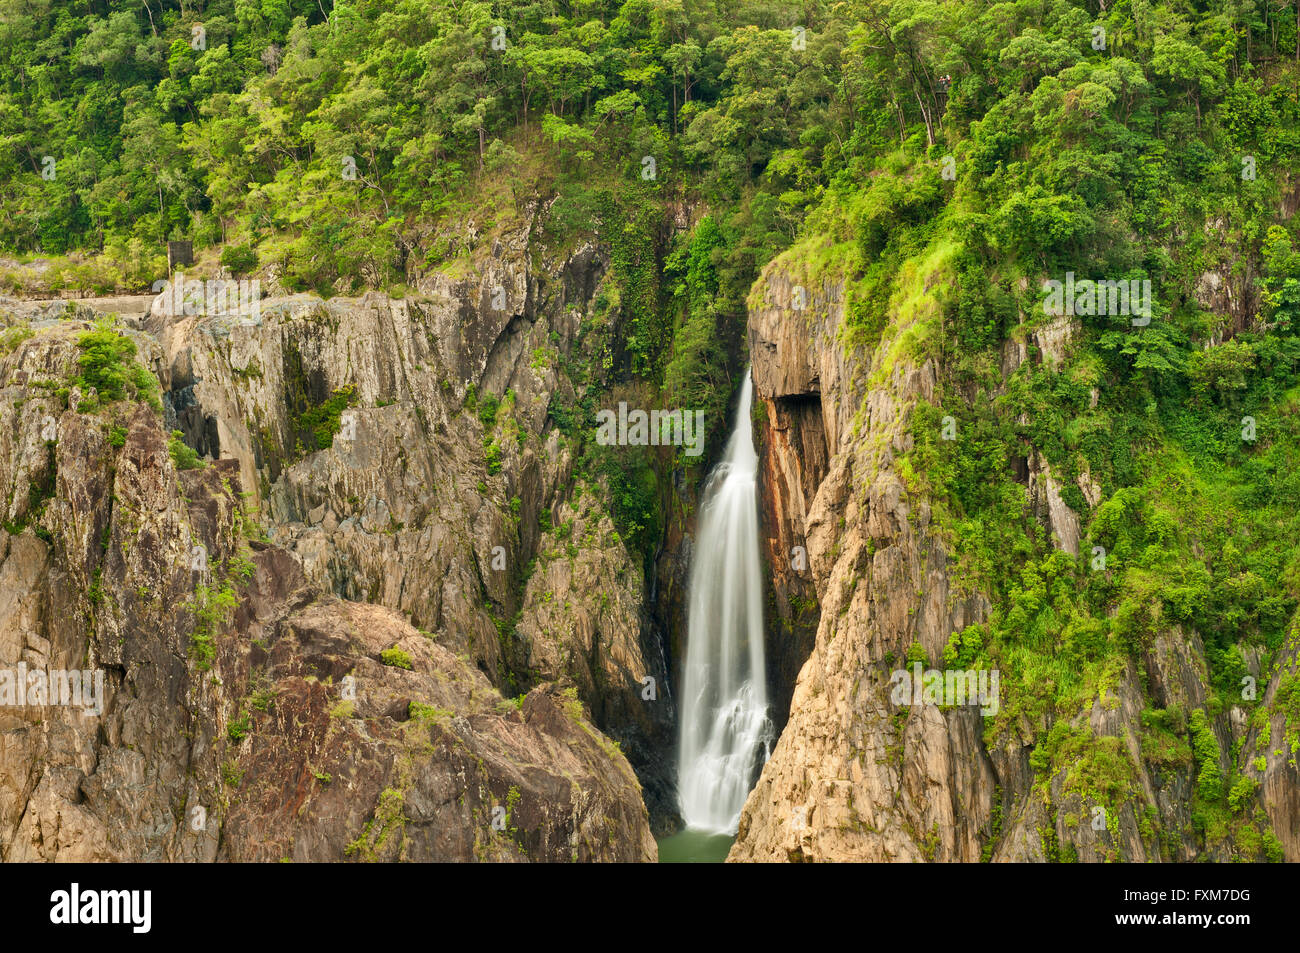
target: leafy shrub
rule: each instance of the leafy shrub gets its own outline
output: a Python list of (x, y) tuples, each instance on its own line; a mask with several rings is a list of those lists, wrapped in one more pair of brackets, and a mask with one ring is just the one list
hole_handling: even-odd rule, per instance
[(305, 412), (298, 420), (298, 426), (309, 434), (312, 444), (307, 450), (321, 450), (330, 448), (334, 438), (341, 428), (342, 413), (357, 400), (355, 387), (348, 385), (334, 391), (324, 403)]
[(92, 330), (84, 332), (78, 337), (78, 345), (82, 352), (78, 359), (82, 374), (74, 381), (84, 391), (94, 387), (99, 400), (106, 403), (130, 396), (144, 400), (156, 410), (161, 410), (158, 383), (148, 370), (134, 360), (137, 350), (135, 342), (118, 331), (109, 317), (96, 322)]
[(202, 469), (206, 465), (194, 449), (190, 447), (184, 442), (182, 431), (174, 430), (168, 440), (168, 447), (169, 453), (177, 469), (181, 470)]
[(229, 722), (227, 728), (227, 734), (230, 741), (236, 744), (240, 743), (247, 735), (251, 729), (251, 715), (247, 712), (241, 712), (239, 717)]
[(1247, 807), (1254, 798), (1259, 785), (1255, 780), (1245, 776), (1239, 776), (1233, 784), (1228, 793), (1228, 801), (1230, 810), (1234, 813), (1239, 813)]
[(1192, 735), (1194, 756), (1199, 767), (1197, 782), (1199, 795), (1206, 801), (1218, 801), (1222, 794), (1222, 776), (1219, 762), (1221, 748), (1203, 709), (1197, 709), (1191, 713), (1190, 726)]
[(34, 332), (28, 324), (25, 323), (0, 331), (0, 357), (13, 351), (24, 341), (34, 336)]
[(413, 701), (408, 704), (408, 714), (411, 720), (423, 722), (438, 722), (450, 718), (454, 713), (450, 710), (418, 702)]
[(380, 654), (383, 664), (392, 667), (403, 668), (401, 669), (412, 670), (413, 665), (411, 656), (406, 652), (396, 647), (383, 650)]
[(187, 608), (195, 615), (195, 626), (190, 639), (190, 654), (199, 669), (206, 671), (210, 669), (216, 655), (215, 638), (218, 631), (226, 622), (239, 601), (229, 584), (218, 589), (199, 584)]
[(477, 416), (485, 428), (491, 428), (495, 423), (501, 400), (491, 392), (484, 392), (477, 400)]
[(1239, 392), (1245, 390), (1248, 385), (1249, 376), (1255, 366), (1255, 353), (1248, 344), (1233, 339), (1218, 346), (1195, 352), (1188, 357), (1187, 370), (1194, 394), (1203, 395), (1213, 392), (1220, 402), (1227, 403)]
[(241, 245), (227, 246), (222, 252), (220, 258), (221, 265), (237, 276), (250, 273), (257, 267), (258, 259), (255, 249), (246, 244)]

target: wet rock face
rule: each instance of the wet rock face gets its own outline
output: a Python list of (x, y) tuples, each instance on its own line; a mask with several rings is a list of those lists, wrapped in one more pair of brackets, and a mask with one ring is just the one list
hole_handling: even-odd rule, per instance
[[(568, 287), (591, 289), (600, 279), (599, 257), (592, 253), (551, 283), (509, 274), (505, 255), (483, 281), (508, 285), (506, 317), (480, 314), (461, 337), (465, 303), (391, 302), (378, 296), (329, 304), (307, 297), (264, 303), (260, 323), (155, 312), (135, 336), (143, 360), (159, 367), (175, 416), (166, 422), (195, 438), (188, 411), (223, 457), (201, 469), (177, 471), (161, 418), (145, 405), (122, 402), (94, 409), (74, 390), (65, 401), (43, 382), (75, 377), (81, 319), (52, 320), (0, 361), (0, 484), (8, 500), (0, 554), (0, 665), (103, 670), (106, 700), (102, 711), (0, 707), (0, 857), (6, 860), (487, 860), (653, 860), (656, 854), (638, 781), (620, 750), (593, 722), (592, 705), (636, 740), (657, 728), (640, 704), (641, 676), (657, 670), (643, 660), (644, 587), (624, 548), (593, 512), (582, 517), (593, 536), (576, 562), (548, 569), (544, 580), (564, 592), (569, 615), (555, 618), (525, 571), (544, 543), (537, 514), (569, 506), (570, 463), (558, 444), (537, 439), (551, 393), (566, 386), (550, 368), (529, 366), (535, 344), (572, 346), (573, 322), (549, 324)], [(299, 450), (304, 413), (347, 387), (355, 394), (353, 417), (327, 450)], [(515, 412), (492, 423), (500, 464), (489, 468), (480, 415), (461, 410), (466, 393), (489, 378), (514, 390)], [(527, 682), (505, 697), (508, 649), (526, 658)], [(516, 620), (523, 646), (503, 640), (499, 619)]]

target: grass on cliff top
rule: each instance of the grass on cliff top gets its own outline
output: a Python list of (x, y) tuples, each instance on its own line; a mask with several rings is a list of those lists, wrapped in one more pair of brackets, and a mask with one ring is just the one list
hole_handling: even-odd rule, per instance
[(947, 237), (938, 237), (929, 243), (921, 255), (908, 258), (902, 263), (892, 281), (893, 290), (889, 300), (890, 321), (881, 331), (868, 387), (882, 386), (890, 381), (899, 362), (904, 361), (919, 367), (929, 358), (938, 356), (939, 336), (943, 330), (943, 318), (955, 279), (954, 261), (960, 249), (959, 244)]
[(829, 233), (811, 232), (775, 258), (764, 268), (763, 275), (751, 288), (746, 302), (749, 309), (755, 311), (764, 308), (769, 276), (779, 274), (788, 279), (792, 286), (801, 284), (809, 294), (810, 306), (803, 316), (808, 317), (816, 313), (816, 305), (823, 294), (825, 285), (834, 283), (854, 274), (859, 266), (859, 256), (852, 240), (837, 240)]

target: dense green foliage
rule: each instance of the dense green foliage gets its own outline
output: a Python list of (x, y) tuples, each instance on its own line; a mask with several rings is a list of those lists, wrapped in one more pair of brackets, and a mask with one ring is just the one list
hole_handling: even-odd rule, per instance
[[(129, 397), (147, 402), (156, 410), (161, 409), (158, 382), (144, 366), (136, 361), (137, 347), (135, 342), (119, 331), (111, 319), (100, 319), (92, 329), (79, 335), (78, 344), (81, 351), (78, 362), (82, 372), (72, 382), (88, 395), (92, 388), (98, 400), (106, 403)], [(94, 409), (91, 401), (84, 403), (84, 409)]]
[[(905, 37), (921, 103), (911, 125), (900, 115), (901, 145), (880, 139), (868, 186), (838, 180), (819, 213), (851, 282), (846, 342), (880, 346), (875, 381), (884, 381), (898, 359), (939, 361), (940, 388), (911, 421), (915, 448), (901, 464), (909, 484), (929, 496), (964, 583), (991, 597), (989, 621), (953, 635), (945, 663), (1000, 668), (1005, 696), (986, 736), (991, 743), (1039, 724), (1032, 763), (1047, 791), (1054, 780), (1112, 811), (1136, 800), (1136, 773), (1127, 753), (1087, 730), (1086, 712), (1136, 669), (1160, 639), (1203, 643), (1213, 695), (1204, 709), (1144, 711), (1143, 759), (1160, 770), (1186, 766), (1197, 783), (1196, 834), (1245, 857), (1278, 856), (1277, 844), (1253, 800), (1256, 751), (1232, 751), (1228, 776), (1211, 722), (1236, 705), (1253, 717), (1266, 714), (1246, 679), (1248, 654), (1262, 658), (1265, 678), (1285, 646), (1300, 603), (1296, 469), (1300, 446), (1300, 340), (1293, 335), (1297, 281), (1294, 169), (1300, 164), (1300, 73), (1294, 8), (1247, 4), (1123, 4), (889, 4), (894, 42)], [(1077, 312), (1063, 338), (1061, 317), (1046, 312), (1044, 282), (1069, 274), (1094, 280), (1151, 281), (1150, 322), (1111, 308)], [(1082, 526), (1078, 558), (1060, 551), (1043, 526), (1044, 467)], [(1029, 469), (1037, 470), (1038, 513), (1026, 506)], [(1146, 819), (1142, 836), (1164, 837)]]
[[(752, 181), (781, 136), (793, 134), (811, 118), (791, 113), (830, 88), (828, 82), (777, 92), (799, 72), (788, 28), (801, 18), (777, 5), (704, 2), (446, 3), (435, 0), (367, 0), (327, 8), (306, 0), (229, 0), (139, 7), (112, 1), (93, 11), (55, 0), (6, 2), (0, 28), (0, 129), (7, 145), (0, 169), (0, 248), (57, 254), (76, 249), (99, 250), (136, 269), (167, 237), (193, 237), (200, 246), (226, 242), (224, 262), (238, 273), (270, 261), (304, 289), (341, 277), (388, 281), (409, 261), (437, 261), (423, 224), (454, 203), (459, 190), (485, 174), (524, 184), (523, 156), (541, 157), (547, 176), (590, 175), (594, 166), (615, 170), (624, 181), (670, 182), (687, 156), (717, 166), (735, 184)], [(762, 136), (754, 120), (770, 101), (788, 116)], [(630, 248), (644, 249), (645, 220), (624, 221)], [(651, 287), (641, 287), (635, 304), (650, 307)], [(746, 87), (751, 79), (766, 87), (756, 99)]]

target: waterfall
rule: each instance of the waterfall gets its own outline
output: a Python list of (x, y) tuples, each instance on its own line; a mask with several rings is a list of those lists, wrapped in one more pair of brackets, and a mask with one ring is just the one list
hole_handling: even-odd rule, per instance
[(752, 382), (747, 368), (734, 426), (723, 459), (709, 476), (704, 489), (689, 586), (689, 604), (678, 772), (679, 804), (688, 829), (734, 834), (757, 767), (767, 758), (772, 737), (766, 697), (756, 485), (757, 459), (751, 432)]

